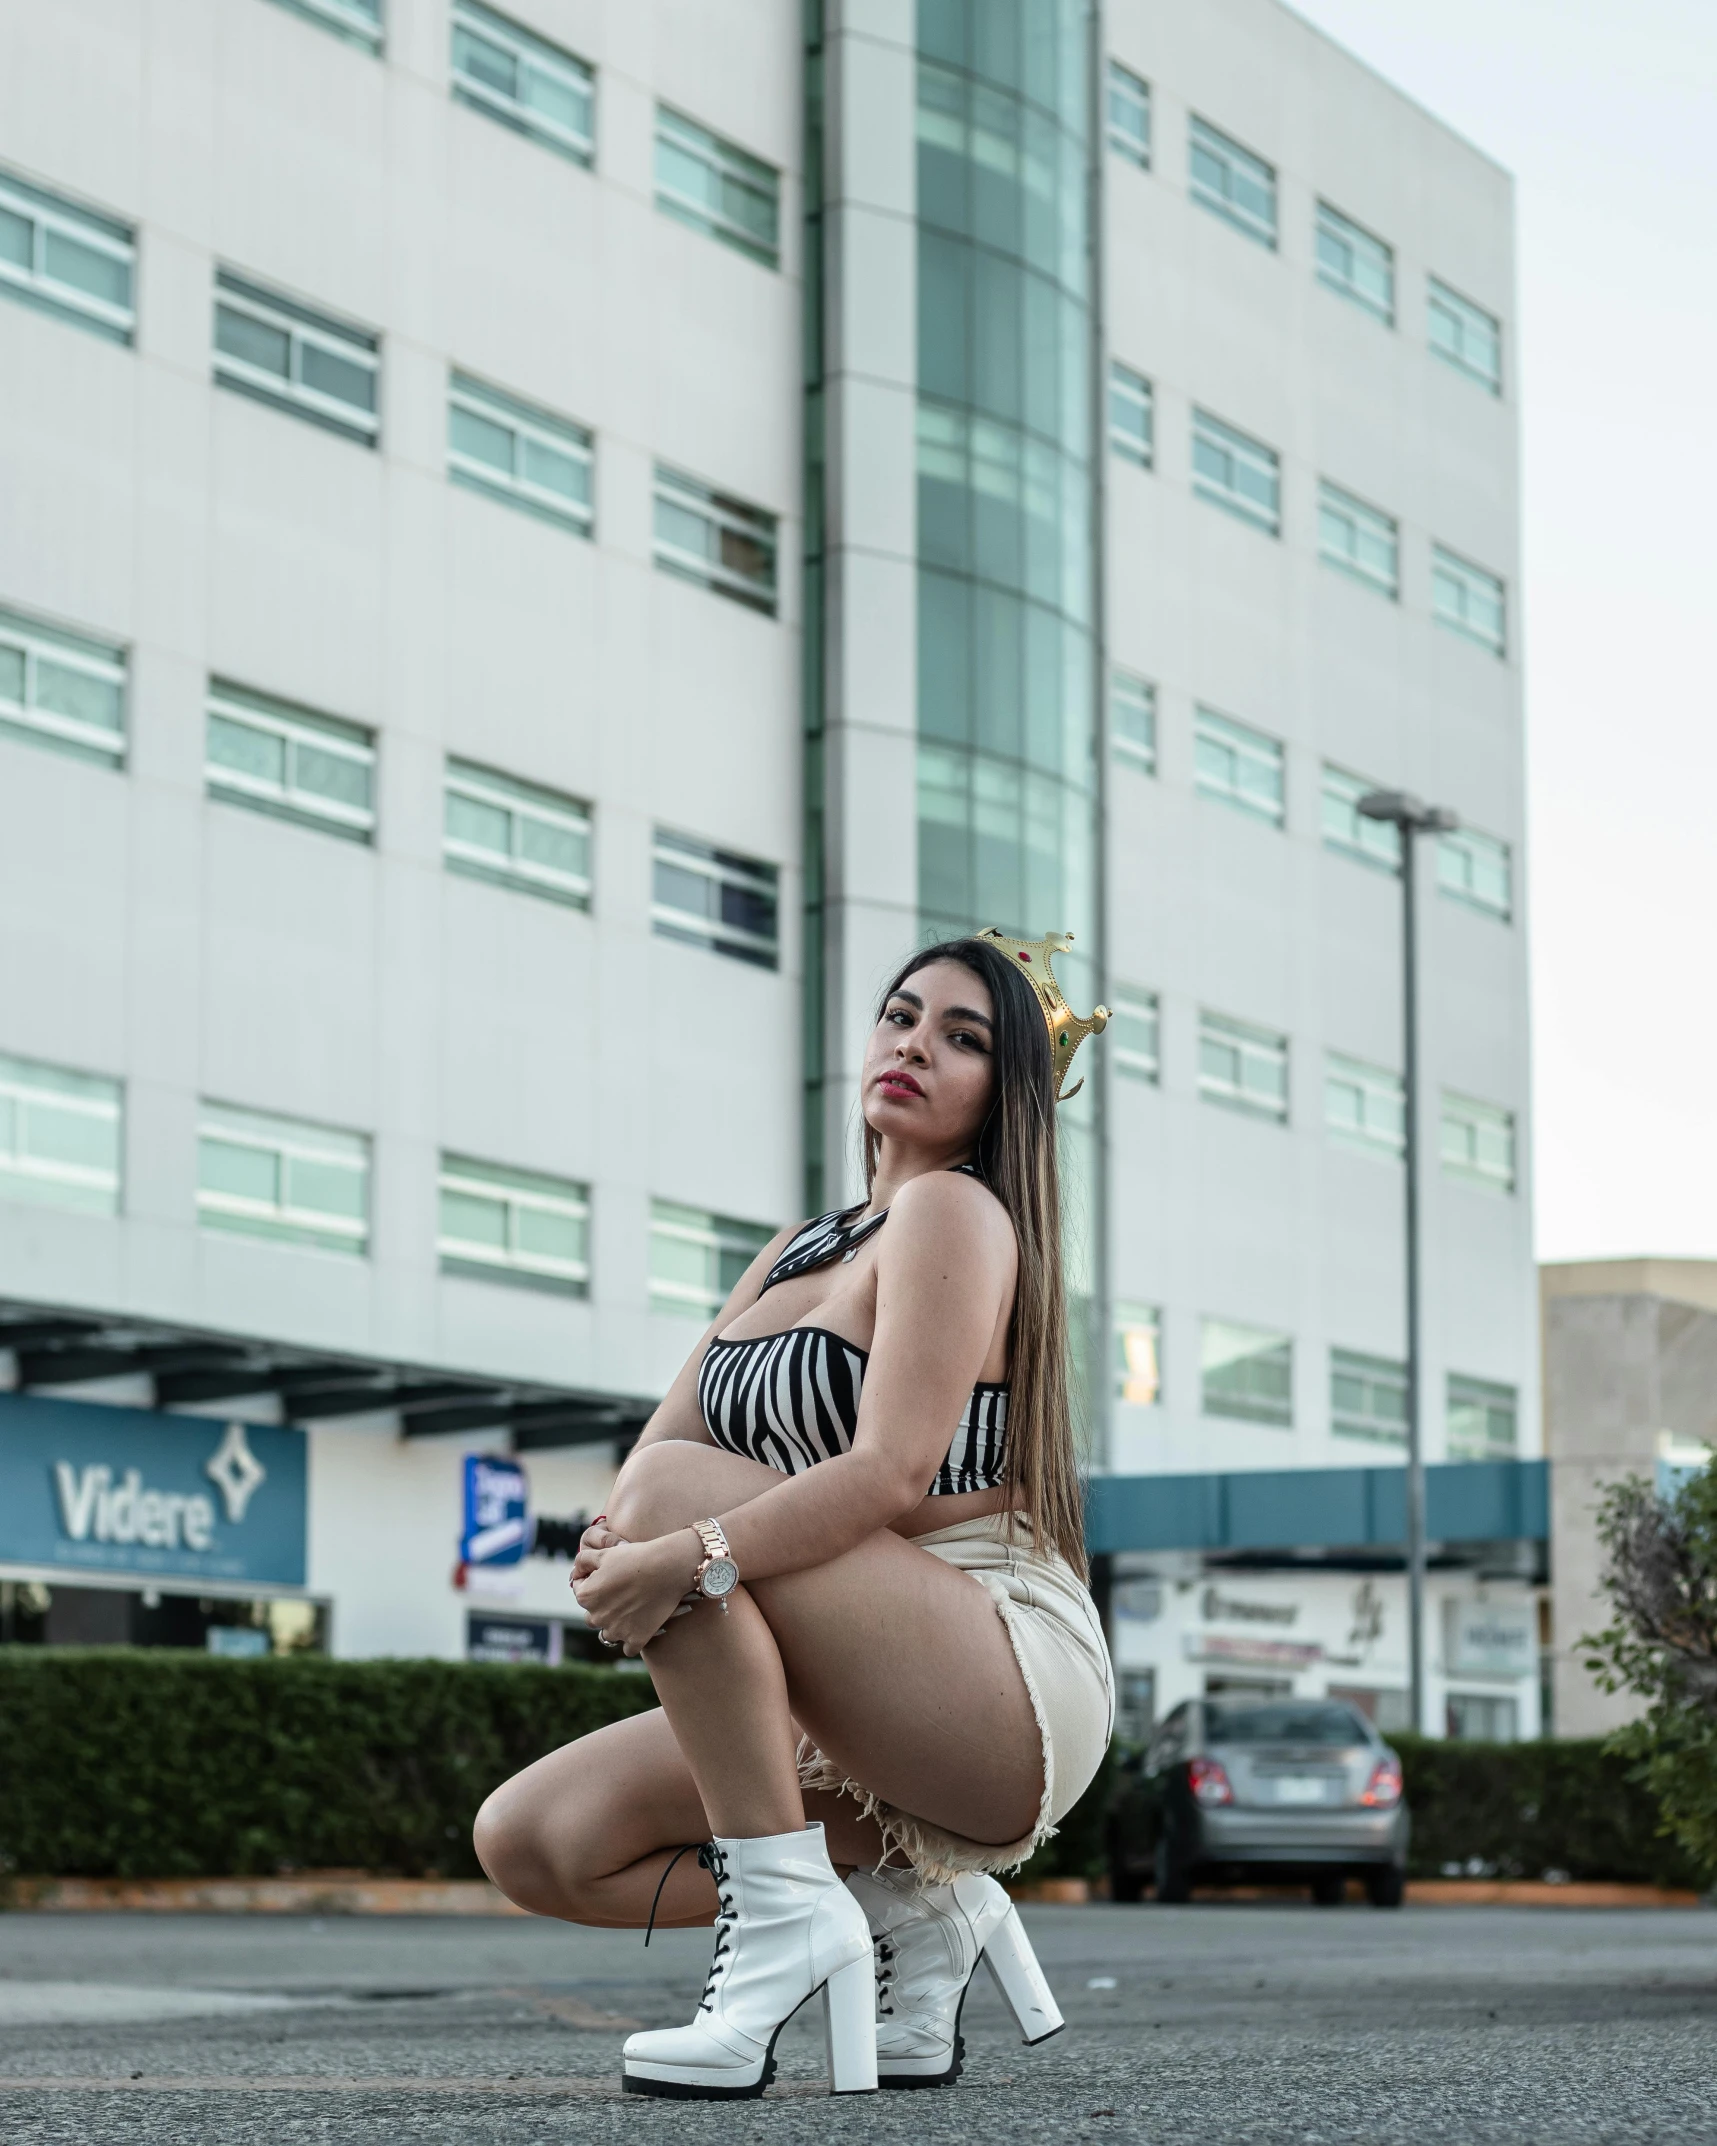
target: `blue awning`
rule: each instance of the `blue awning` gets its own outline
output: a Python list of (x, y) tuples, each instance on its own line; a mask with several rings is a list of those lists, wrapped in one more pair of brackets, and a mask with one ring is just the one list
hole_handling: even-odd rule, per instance
[[(1087, 1499), (1087, 1543), (1091, 1553), (1166, 1550), (1223, 1551), (1400, 1548), (1405, 1538), (1405, 1469), (1396, 1466), (1175, 1475), (1100, 1476), (1090, 1480)], [(1537, 1459), (1436, 1464), (1427, 1467), (1427, 1539), (1449, 1544), (1512, 1540), (1548, 1540), (1548, 1462)]]

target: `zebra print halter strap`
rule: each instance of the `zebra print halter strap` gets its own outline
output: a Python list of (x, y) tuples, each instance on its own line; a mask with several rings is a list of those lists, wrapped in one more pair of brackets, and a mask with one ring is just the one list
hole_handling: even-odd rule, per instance
[[(766, 1276), (760, 1294), (782, 1282), (840, 1258), (847, 1259), (886, 1222), (889, 1209), (864, 1217), (861, 1206), (831, 1211), (809, 1222), (792, 1238)], [(952, 1166), (956, 1172), (982, 1178), (974, 1165), (967, 1163)]]

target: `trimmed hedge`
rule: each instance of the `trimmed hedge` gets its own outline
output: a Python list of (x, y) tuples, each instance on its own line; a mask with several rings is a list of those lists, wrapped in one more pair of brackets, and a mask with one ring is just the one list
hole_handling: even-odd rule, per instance
[(1617, 1881), (1696, 1889), (1712, 1881), (1665, 1832), (1657, 1799), (1643, 1782), (1636, 1760), (1610, 1750), (1603, 1740), (1551, 1740), (1501, 1745), (1400, 1736), (1390, 1739), (1401, 1755), (1407, 1799), (1413, 1818), (1410, 1874), (1421, 1877), (1463, 1874), (1534, 1879), (1551, 1874), (1574, 1880)]
[[(233, 1662), (175, 1650), (83, 1649), (0, 1648), (0, 1871), (37, 1876), (241, 1876), (338, 1867), (399, 1876), (476, 1877), (470, 1823), (489, 1790), (534, 1759), (595, 1728), (655, 1704), (648, 1678), (600, 1666), (514, 1667), (414, 1660), (336, 1662), (313, 1656)], [(1657, 1805), (1631, 1761), (1592, 1741), (1482, 1745), (1398, 1737), (1414, 1824), (1412, 1872), (1614, 1880), (1686, 1887), (1708, 1882), (1660, 1827)], [(1125, 1755), (1116, 1752), (1023, 1875), (1101, 1877), (1107, 1870), (1111, 1825), (1149, 1827), (1151, 1796)]]
[[(1698, 1889), (1711, 1882), (1663, 1828), (1658, 1805), (1631, 1758), (1610, 1751), (1601, 1740), (1527, 1742), (1503, 1745), (1399, 1736), (1390, 1740), (1402, 1758), (1406, 1796), (1413, 1820), (1410, 1875), (1421, 1878), (1455, 1875), (1535, 1879), (1552, 1876)], [(1136, 1854), (1154, 1847), (1160, 1797), (1139, 1772), (1136, 1754), (1113, 1753), (1090, 1788), (1021, 1875), (1029, 1880), (1071, 1875), (1096, 1879), (1108, 1873), (1112, 1831)]]
[(137, 1877), (267, 1875), (298, 1869), (349, 1868), (400, 1876), (479, 1877), (470, 1837), (474, 1813), (495, 1785), (545, 1753), (603, 1724), (655, 1705), (649, 1678), (601, 1667), (494, 1666), (424, 1660), (333, 1661), (312, 1656), (234, 1662), (176, 1650), (20, 1648), (0, 1649), (0, 1874)]

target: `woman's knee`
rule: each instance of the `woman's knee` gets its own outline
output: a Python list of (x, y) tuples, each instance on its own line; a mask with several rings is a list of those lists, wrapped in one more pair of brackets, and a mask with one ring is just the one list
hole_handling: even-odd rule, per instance
[(518, 1794), (516, 1781), (509, 1781), (491, 1793), (478, 1811), (473, 1826), (473, 1848), (484, 1871), (503, 1894), (517, 1905), (537, 1914), (558, 1912), (546, 1902), (550, 1874), (541, 1827), (529, 1801)]
[(687, 1458), (706, 1450), (692, 1441), (663, 1440), (639, 1448), (629, 1457), (609, 1504), (608, 1525), (619, 1536), (630, 1541), (644, 1541), (688, 1525)]

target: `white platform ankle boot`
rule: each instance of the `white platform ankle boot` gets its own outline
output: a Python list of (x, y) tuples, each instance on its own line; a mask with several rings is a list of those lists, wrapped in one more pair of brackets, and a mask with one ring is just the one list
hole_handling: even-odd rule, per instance
[(747, 2098), (760, 2096), (774, 2075), (774, 2046), (781, 2027), (810, 1995), (822, 1990), (832, 2090), (837, 2094), (874, 2091), (877, 2085), (873, 1953), (865, 1914), (829, 1863), (821, 1824), (783, 1836), (713, 1840), (699, 1851), (699, 1860), (715, 1877), (720, 1903), (712, 1968), (696, 2016), (687, 2027), (636, 2033), (625, 2042), (623, 2084), (626, 2091), (681, 2098)]
[(993, 1878), (964, 1872), (951, 1883), (921, 1887), (911, 1871), (888, 1869), (853, 1874), (847, 1884), (864, 1909), (875, 1945), (878, 2081), (883, 2088), (910, 2088), (952, 2084), (959, 2076), (965, 2052), (959, 2017), (980, 1960), (986, 1963), (1028, 2046), (1059, 2032), (1064, 2023), (1009, 1895)]

